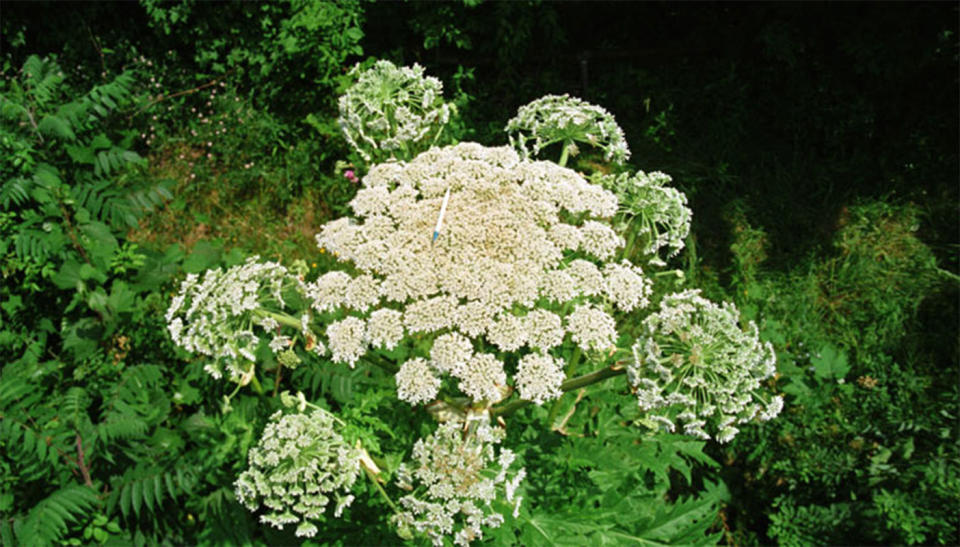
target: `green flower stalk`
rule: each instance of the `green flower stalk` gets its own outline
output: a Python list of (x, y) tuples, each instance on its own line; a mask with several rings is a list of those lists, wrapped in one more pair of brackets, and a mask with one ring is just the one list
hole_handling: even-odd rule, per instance
[(761, 382), (775, 374), (775, 354), (771, 344), (760, 342), (756, 323), (748, 322), (746, 331), (740, 327), (739, 311), (730, 302), (719, 306), (701, 297), (698, 290), (688, 290), (664, 297), (658, 312), (647, 317), (642, 324), (646, 335), (633, 346), (634, 361), (627, 368), (628, 379), (633, 386), (641, 409), (647, 411), (649, 423), (664, 426), (674, 432), (681, 423), (682, 433), (705, 439), (713, 438), (722, 443), (730, 441), (739, 431), (736, 425), (755, 420), (766, 421), (778, 415), (784, 403), (780, 396), (770, 398), (761, 392)]

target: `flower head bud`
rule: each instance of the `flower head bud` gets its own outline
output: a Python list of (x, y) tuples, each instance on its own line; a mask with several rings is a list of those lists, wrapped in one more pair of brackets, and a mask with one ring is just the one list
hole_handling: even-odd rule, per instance
[(761, 382), (773, 375), (775, 368), (775, 355), (771, 344), (760, 342), (756, 325), (751, 321), (741, 329), (739, 311), (730, 302), (719, 306), (701, 297), (696, 289), (666, 296), (658, 312), (649, 316), (643, 323), (646, 336), (633, 346), (634, 361), (627, 368), (628, 377), (635, 390), (641, 409), (656, 413), (649, 416), (665, 423), (671, 431), (682, 422), (684, 434), (727, 442), (738, 433), (737, 425), (756, 419), (768, 420), (776, 416), (783, 407), (781, 396), (769, 397), (761, 392)]
[(302, 537), (312, 537), (318, 530), (315, 523), (320, 522), (332, 497), (336, 501), (334, 518), (338, 516), (354, 499), (349, 493), (360, 472), (361, 450), (348, 444), (337, 431), (334, 417), (324, 410), (315, 409), (307, 413), (284, 414), (280, 411), (272, 415), (257, 445), (250, 450), (248, 457), (248, 469), (239, 476), (235, 483), (236, 494), (239, 502), (252, 511), (265, 508), (260, 520), (281, 529), (288, 524), (297, 524), (296, 535)]
[(538, 156), (543, 148), (554, 142), (567, 143), (567, 154), (576, 155), (579, 151), (576, 142), (599, 148), (603, 153), (605, 160), (622, 163), (629, 159), (630, 153), (623, 131), (609, 112), (602, 108), (577, 98), (565, 95), (547, 95), (519, 108), (516, 116), (509, 121), (505, 128), (513, 145), (525, 156)]

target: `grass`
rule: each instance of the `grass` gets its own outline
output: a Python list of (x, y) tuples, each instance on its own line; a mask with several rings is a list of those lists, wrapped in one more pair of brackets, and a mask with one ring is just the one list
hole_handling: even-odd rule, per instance
[(161, 249), (176, 243), (189, 252), (201, 241), (219, 243), (227, 251), (234, 248), (288, 265), (297, 260), (304, 260), (313, 271), (325, 271), (335, 262), (334, 258), (317, 248), (315, 237), (323, 224), (332, 218), (331, 208), (324, 198), (322, 191), (315, 186), (305, 185), (301, 195), (285, 206), (277, 205), (267, 186), (266, 176), (262, 176), (260, 187), (254, 192), (241, 192), (230, 184), (236, 172), (217, 168), (215, 164), (203, 162), (204, 151), (183, 143), (159, 149), (149, 156), (149, 168), (147, 176), (155, 180), (167, 180), (171, 185), (174, 198), (167, 206), (143, 219), (139, 227), (127, 235), (131, 240), (148, 247)]

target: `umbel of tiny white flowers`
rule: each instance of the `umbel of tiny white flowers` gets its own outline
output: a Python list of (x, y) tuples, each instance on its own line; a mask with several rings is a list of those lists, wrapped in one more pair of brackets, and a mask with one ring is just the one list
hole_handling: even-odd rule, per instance
[(498, 528), (504, 521), (504, 509), (517, 517), (522, 499), (518, 491), (526, 473), (524, 468), (513, 469), (516, 456), (510, 449), (495, 450), (505, 434), (503, 430), (490, 424), (486, 413), (466, 415), (466, 421), (450, 421), (441, 423), (436, 431), (427, 438), (418, 440), (413, 449), (411, 464), (403, 463), (397, 471), (397, 482), (401, 488), (413, 492), (399, 499), (401, 510), (393, 518), (401, 536), (410, 539), (414, 533), (426, 535), (438, 547), (444, 544), (445, 537), (456, 545), (465, 546), (474, 540), (482, 539), (484, 528)]
[[(628, 262), (607, 262), (623, 244), (623, 238), (608, 225), (618, 206), (614, 195), (571, 170), (549, 162), (522, 160), (510, 147), (488, 148), (472, 143), (432, 149), (409, 162), (373, 165), (351, 205), (357, 218), (342, 218), (324, 225), (317, 244), (355, 266), (359, 273), (329, 272), (304, 287), (315, 312), (336, 317), (325, 330), (333, 361), (354, 364), (369, 351), (391, 350), (414, 333), (432, 343), (428, 353), (414, 354), (397, 372), (398, 397), (415, 405), (436, 399), (444, 376), (455, 378), (457, 389), (477, 403), (494, 403), (503, 398), (508, 381), (502, 357), (492, 351), (529, 355), (513, 380), (521, 396), (540, 403), (559, 396), (564, 364), (555, 358), (563, 344), (574, 345), (597, 354), (610, 351), (619, 337), (611, 310), (631, 311), (647, 306), (652, 284), (640, 268)], [(448, 205), (441, 235), (432, 242), (437, 216), (445, 199)]]
[[(334, 502), (333, 516), (338, 517), (355, 499), (350, 490), (362, 470), (361, 466), (366, 454), (359, 446), (351, 446), (338, 432), (338, 419), (328, 412), (305, 401), (301, 395), (297, 414), (278, 411), (272, 415), (257, 445), (249, 450), (248, 467), (235, 481), (237, 499), (251, 512), (264, 508), (260, 521), (281, 529), (289, 524), (295, 524), (297, 537), (313, 537), (318, 530), (317, 524), (330, 503)], [(292, 406), (296, 401), (290, 402), (285, 395), (285, 402)]]
[(231, 380), (245, 384), (252, 376), (252, 369), (246, 370), (256, 359), (255, 352), (262, 341), (269, 341), (268, 347), (285, 362), (293, 364), (294, 360), (287, 354), (295, 341), (288, 335), (281, 334), (279, 319), (300, 327), (300, 334), (307, 334), (305, 315), (299, 322), (274, 312), (288, 309), (287, 298), (292, 294), (301, 294), (305, 291), (299, 278), (278, 263), (270, 262), (260, 263), (255, 255), (242, 264), (225, 270), (215, 269), (207, 270), (202, 278), (193, 273), (187, 276), (166, 312), (167, 328), (174, 343), (188, 351), (209, 356), (216, 360), (205, 366), (205, 370), (217, 379), (226, 373)]
[(577, 154), (577, 142), (598, 148), (603, 152), (605, 161), (623, 164), (631, 155), (623, 132), (611, 114), (603, 108), (566, 94), (562, 95), (547, 95), (519, 108), (516, 116), (509, 120), (505, 128), (512, 145), (526, 157), (537, 157), (546, 148), (558, 142), (563, 148), (559, 164), (565, 165), (567, 156)]
[[(660, 266), (665, 265), (664, 259), (677, 255), (685, 247), (685, 239), (689, 233), (692, 216), (692, 212), (687, 206), (687, 198), (685, 194), (670, 186), (671, 177), (661, 172), (646, 173), (641, 170), (632, 175), (625, 173), (601, 176), (597, 179), (600, 184), (617, 195), (620, 204), (621, 214), (633, 227), (625, 231), (630, 234), (626, 246), (625, 256), (630, 257), (636, 245), (640, 244), (640, 252), (648, 257), (651, 264)], [(667, 252), (662, 258), (659, 253), (664, 248)]]
[(380, 60), (366, 70), (361, 70), (359, 63), (350, 74), (358, 79), (339, 99), (339, 124), (348, 143), (368, 162), (384, 161), (390, 158), (409, 159), (438, 142), (445, 127), (456, 112), (454, 104), (443, 102), (442, 83), (438, 79), (424, 75), (424, 69), (418, 65), (410, 67), (398, 67), (386, 60)]
[(766, 421), (778, 415), (783, 406), (782, 395), (767, 399), (761, 392), (761, 382), (775, 374), (775, 354), (771, 345), (760, 341), (755, 323), (749, 322), (745, 331), (741, 328), (738, 309), (730, 302), (719, 306), (701, 297), (697, 289), (665, 296), (658, 311), (643, 321), (644, 336), (633, 346), (634, 361), (627, 368), (628, 379), (633, 386), (641, 409), (647, 411), (648, 422), (675, 431), (679, 425), (683, 433), (705, 439), (713, 438), (722, 443), (730, 441), (739, 431), (737, 425), (754, 420)]

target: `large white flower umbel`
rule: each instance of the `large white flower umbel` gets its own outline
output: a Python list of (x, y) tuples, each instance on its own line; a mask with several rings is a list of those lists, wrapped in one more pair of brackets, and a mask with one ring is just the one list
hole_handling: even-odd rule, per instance
[[(347, 314), (327, 327), (327, 345), (334, 351), (333, 360), (353, 364), (367, 346), (387, 348), (403, 333), (435, 337), (433, 352), (403, 366), (397, 377), (399, 397), (415, 405), (435, 399), (443, 374), (457, 378), (460, 391), (476, 402), (492, 403), (502, 398), (507, 382), (502, 362), (493, 351), (548, 354), (568, 337), (585, 351), (600, 352), (612, 349), (617, 338), (612, 309), (633, 310), (647, 306), (651, 283), (640, 268), (626, 262), (603, 265), (625, 242), (608, 224), (618, 209), (617, 196), (572, 171), (550, 162), (523, 160), (509, 147), (490, 148), (469, 142), (455, 146), (431, 149), (408, 163), (390, 162), (372, 167), (351, 205), (356, 218), (343, 218), (326, 224), (317, 238), (319, 245), (360, 270), (351, 282), (343, 272), (329, 272), (307, 287), (314, 309), (321, 314), (337, 309)], [(527, 360), (515, 380), (523, 396), (540, 403), (558, 396), (563, 370), (547, 371), (541, 364), (552, 360)], [(385, 314), (402, 314), (402, 332), (397, 321), (389, 321), (396, 331), (384, 334)], [(446, 201), (442, 232), (434, 239), (435, 222)], [(358, 328), (358, 321), (367, 321), (366, 329)]]

